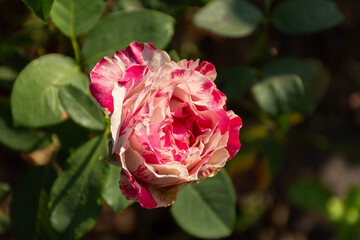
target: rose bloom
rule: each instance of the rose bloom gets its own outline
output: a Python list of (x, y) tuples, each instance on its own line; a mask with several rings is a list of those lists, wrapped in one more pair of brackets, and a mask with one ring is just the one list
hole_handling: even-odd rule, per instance
[(145, 208), (152, 208), (169, 206), (174, 202), (178, 191), (191, 182), (198, 182), (206, 178), (214, 176), (240, 149), (239, 130), (242, 125), (241, 119), (231, 111), (226, 111), (226, 96), (217, 89), (214, 83), (217, 74), (213, 65), (208, 62), (182, 60), (178, 62), (171, 61), (169, 55), (165, 52), (157, 49), (150, 43), (141, 44), (133, 42), (129, 47), (110, 56), (105, 57), (99, 61), (90, 74), (91, 78), (90, 91), (100, 106), (111, 121), (112, 149), (122, 167), (120, 182), (120, 188), (127, 199), (137, 201)]

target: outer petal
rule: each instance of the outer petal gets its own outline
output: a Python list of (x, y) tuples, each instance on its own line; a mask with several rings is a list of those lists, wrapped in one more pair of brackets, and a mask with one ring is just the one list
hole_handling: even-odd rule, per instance
[(194, 70), (199, 72), (203, 75), (209, 78), (213, 81), (215, 81), (217, 74), (214, 66), (212, 63), (204, 61), (199, 65), (199, 59), (195, 60), (197, 61), (189, 60), (191, 61), (186, 60), (182, 60), (178, 62), (178, 66), (183, 69), (185, 69)]
[(124, 74), (125, 70), (133, 65), (145, 65), (149, 67), (151, 71), (155, 71), (164, 63), (170, 61), (170, 58), (167, 53), (161, 50), (156, 50), (152, 44), (148, 43), (138, 44), (140, 43), (132, 42), (129, 47), (120, 52), (116, 52), (114, 56), (111, 55), (103, 58), (98, 62), (90, 74), (91, 79), (90, 90), (92, 94), (99, 104), (104, 109), (104, 113), (108, 114), (113, 111), (113, 99), (111, 94), (115, 82), (121, 82), (124, 84), (130, 78), (124, 78)]
[(153, 165), (153, 166), (146, 164), (138, 152), (134, 151), (130, 148), (123, 154), (117, 156), (122, 165), (122, 170), (120, 182), (120, 188), (127, 199), (139, 201), (142, 207), (146, 208), (165, 207), (171, 205), (176, 198), (177, 193), (183, 186), (187, 184), (186, 173), (184, 170), (185, 178), (181, 178), (182, 174), (178, 171), (184, 167), (173, 162), (168, 165), (170, 166), (158, 165)]
[(104, 110), (106, 114), (113, 111), (113, 100), (112, 93), (113, 87), (115, 83), (123, 80), (123, 71), (126, 70), (120, 66), (122, 65), (117, 64), (117, 60), (112, 56), (107, 56), (109, 57), (105, 57), (98, 62), (90, 74), (91, 79), (92, 81), (90, 85), (90, 91), (93, 96), (99, 104)]
[(171, 205), (176, 200), (177, 192), (181, 190), (187, 183), (180, 184), (169, 187), (157, 187), (153, 185), (138, 181), (131, 175), (127, 175), (126, 171), (122, 171), (120, 181), (120, 187), (125, 197), (129, 200), (133, 200), (138, 201), (143, 208), (152, 209), (150, 208), (166, 207)]
[(230, 119), (230, 127), (228, 143), (227, 144), (226, 149), (229, 153), (230, 155), (228, 159), (229, 160), (234, 157), (239, 150), (241, 146), (239, 139), (239, 130), (242, 126), (242, 121), (240, 117), (236, 115), (235, 115), (233, 111), (228, 111), (227, 113)]

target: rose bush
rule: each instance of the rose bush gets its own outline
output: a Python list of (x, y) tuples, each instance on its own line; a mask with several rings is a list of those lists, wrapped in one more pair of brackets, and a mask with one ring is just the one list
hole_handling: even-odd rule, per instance
[(138, 201), (145, 208), (151, 208), (168, 206), (172, 204), (176, 198), (177, 192), (190, 182), (196, 182), (215, 175), (237, 152), (240, 148), (239, 135), (239, 130), (242, 125), (241, 119), (231, 111), (226, 111), (226, 96), (218, 90), (213, 82), (217, 76), (214, 66), (208, 62), (191, 61), (184, 60), (177, 62), (171, 61), (167, 53), (157, 49), (150, 43), (141, 44), (133, 42), (129, 47), (110, 56), (105, 57), (99, 61), (90, 74), (91, 78), (90, 91), (100, 106), (111, 121), (112, 149), (122, 167), (120, 182), (120, 188), (126, 198)]

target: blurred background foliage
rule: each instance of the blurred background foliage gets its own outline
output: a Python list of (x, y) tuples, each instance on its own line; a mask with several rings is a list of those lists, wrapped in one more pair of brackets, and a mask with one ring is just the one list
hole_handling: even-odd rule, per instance
[[(97, 136), (105, 127), (100, 114), (86, 95), (88, 73), (100, 58), (126, 47), (131, 41), (152, 42), (159, 48), (167, 50), (173, 59), (201, 59), (214, 63), (218, 72), (217, 85), (228, 96), (228, 107), (241, 116), (244, 125), (240, 132), (241, 151), (225, 166), (235, 188), (235, 193), (208, 179), (202, 189), (186, 188), (188, 200), (180, 197), (170, 212), (168, 209), (143, 210), (136, 203), (119, 213), (128, 204), (124, 198), (120, 205), (111, 201), (123, 197), (115, 194), (117, 166), (108, 170), (104, 198), (107, 204), (97, 202), (92, 209), (99, 209), (99, 220), (91, 219), (93, 228), (84, 230), (80, 235), (71, 235), (69, 228), (62, 231), (62, 239), (80, 238), (85, 239), (193, 239), (198, 238), (308, 240), (323, 239), (360, 240), (360, 44), (360, 2), (356, 0), (160, 0), (50, 0), (40, 1), (32, 0), (16, 1), (0, 0), (0, 178), (0, 239), (58, 239), (57, 231), (64, 227), (54, 219), (62, 213), (53, 203), (48, 210), (49, 198), (55, 196), (61, 203), (62, 180), (54, 182), (57, 168), (62, 169), (76, 158), (84, 160), (86, 147), (95, 148), (89, 160), (95, 161), (98, 152), (105, 151), (103, 139), (98, 137), (78, 148), (91, 137)], [(197, 197), (191, 198), (191, 191), (215, 190), (236, 200), (236, 216), (223, 222), (230, 227), (222, 233), (200, 225), (188, 224), (181, 215), (185, 205), (190, 201), (196, 206)], [(30, 77), (44, 85), (55, 80), (57, 76), (47, 76), (45, 69), (59, 74), (79, 65), (68, 81), (78, 79), (76, 88), (70, 85), (56, 86), (56, 94), (50, 93), (47, 99), (56, 103), (54, 96), (58, 93), (61, 105), (47, 106), (29, 90), (15, 86), (26, 85)], [(100, 169), (89, 169), (97, 179), (104, 176)], [(74, 102), (88, 110), (79, 115)], [(75, 172), (84, 167), (80, 163), (69, 170)], [(226, 174), (218, 174), (223, 183), (229, 181)], [(22, 101), (29, 94), (32, 102)], [(40, 111), (34, 119), (31, 111)], [(63, 55), (43, 55), (56, 52)], [(40, 110), (53, 113), (44, 115)], [(58, 165), (52, 166), (55, 157)], [(221, 216), (222, 208), (216, 212)], [(28, 208), (35, 205), (38, 209)], [(65, 115), (60, 111), (66, 109)]]

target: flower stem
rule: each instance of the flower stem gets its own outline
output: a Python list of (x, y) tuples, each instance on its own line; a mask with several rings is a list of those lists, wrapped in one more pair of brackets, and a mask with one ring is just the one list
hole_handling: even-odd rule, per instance
[(72, 34), (71, 39), (73, 50), (74, 50), (75, 60), (78, 66), (79, 65), (80, 67), (81, 63), (81, 57), (79, 45), (77, 41), (76, 36)]

